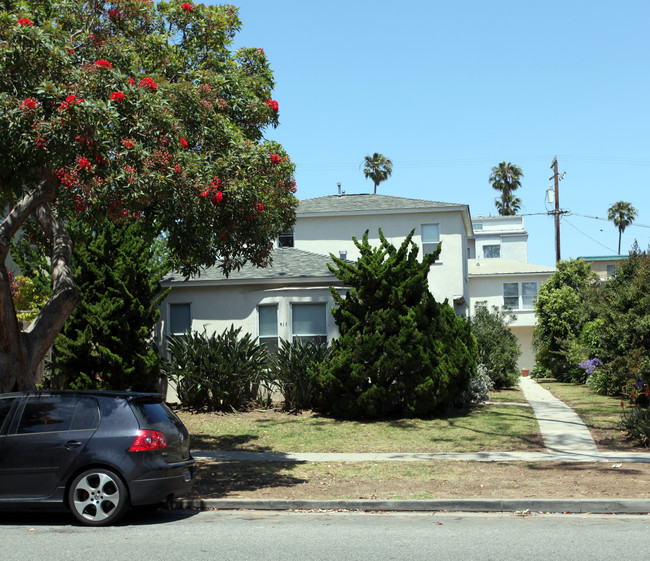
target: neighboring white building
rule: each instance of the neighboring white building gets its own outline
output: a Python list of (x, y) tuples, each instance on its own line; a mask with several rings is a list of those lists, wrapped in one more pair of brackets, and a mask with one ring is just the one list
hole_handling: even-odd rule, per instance
[(483, 217), (479, 216), (472, 218), (474, 237), (470, 241), (469, 253), (471, 258), (468, 263), (470, 291), (470, 316), (474, 313), (477, 303), (485, 302), (491, 310), (494, 305), (499, 308), (508, 307), (516, 315), (516, 319), (510, 326), (511, 331), (517, 336), (522, 352), (518, 365), (520, 369), (532, 369), (535, 362), (532, 338), (535, 321), (534, 303), (539, 286), (555, 271), (554, 267), (527, 264), (527, 233), (522, 216), (509, 216)]

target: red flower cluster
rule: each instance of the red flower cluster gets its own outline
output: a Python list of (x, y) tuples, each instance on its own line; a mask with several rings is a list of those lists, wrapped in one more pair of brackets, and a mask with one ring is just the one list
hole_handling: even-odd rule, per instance
[(23, 102), (20, 107), (21, 110), (25, 111), (29, 111), (38, 107), (39, 105), (38, 101), (36, 99), (32, 98), (26, 98)]
[(111, 94), (110, 98), (111, 100), (117, 102), (115, 103), (120, 103), (126, 98), (125, 94), (120, 91), (116, 91)]
[(133, 78), (129, 78), (129, 83), (131, 86), (135, 86), (135, 80)]
[(63, 186), (69, 188), (77, 186), (79, 183), (77, 176), (77, 170), (72, 169), (68, 170), (64, 168), (59, 169), (55, 170), (55, 174), (58, 179)]
[(265, 102), (266, 105), (276, 112), (279, 110), (279, 106), (277, 101), (269, 99), (268, 98)]
[(98, 60), (94, 62), (94, 66), (100, 68), (104, 68), (111, 69), (112, 67), (111, 63), (109, 61), (102, 59), (98, 59)]
[(80, 157), (77, 159), (78, 165), (80, 170), (87, 169), (85, 170), (90, 170), (92, 167), (89, 161), (84, 157)]
[(122, 11), (116, 8), (112, 8), (108, 10), (107, 14), (110, 19), (117, 20), (122, 19), (123, 15)]
[(22, 18), (17, 21), (17, 23), (18, 25), (23, 26), (33, 26), (33, 21), (27, 18)]
[(181, 7), (184, 11), (188, 12), (192, 12), (194, 11), (194, 7), (191, 4), (187, 3), (183, 3)]
[(61, 103), (60, 108), (62, 110), (67, 110), (70, 106), (75, 105), (77, 105), (83, 102), (83, 99), (78, 97), (74, 95), (70, 95), (66, 97), (65, 101)]
[(36, 149), (39, 150), (43, 150), (47, 147), (48, 141), (43, 137), (36, 137), (34, 140), (34, 144)]
[(282, 157), (279, 155), (274, 153), (270, 153), (270, 159), (273, 165), (277, 165), (282, 161)]
[(216, 205), (220, 203), (223, 199), (223, 194), (220, 189), (221, 185), (221, 180), (215, 176), (208, 187), (203, 191), (199, 193), (200, 197), (205, 198), (211, 195), (211, 202)]
[(156, 91), (158, 87), (156, 83), (152, 78), (148, 77), (145, 78), (140, 81), (138, 88), (143, 88), (148, 89), (151, 91)]
[(136, 145), (136, 141), (133, 139), (127, 138), (123, 140), (122, 139), (121, 144), (124, 146), (128, 148), (134, 148)]
[(187, 148), (188, 147), (188, 143), (182, 136), (180, 139), (180, 143), (183, 148)]
[(255, 206), (255, 210), (257, 214), (261, 213), (264, 209), (264, 205), (261, 203), (256, 203)]

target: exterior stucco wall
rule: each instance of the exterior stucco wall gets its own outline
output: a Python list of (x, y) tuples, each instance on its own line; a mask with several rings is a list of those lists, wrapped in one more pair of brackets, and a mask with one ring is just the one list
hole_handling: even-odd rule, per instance
[(340, 256), (340, 252), (346, 252), (347, 260), (357, 260), (359, 253), (352, 239), (353, 235), (360, 240), (368, 229), (370, 245), (376, 246), (380, 243), (378, 233), (380, 228), (389, 242), (398, 247), (411, 230), (415, 229), (413, 240), (418, 246), (422, 257), (421, 224), (439, 224), (440, 230), (441, 252), (438, 262), (432, 266), (429, 277), (430, 289), (435, 298), (441, 301), (448, 299), (451, 305), (454, 298), (464, 297), (465, 301), (469, 302), (469, 288), (467, 280), (467, 237), (460, 211), (440, 211), (442, 212), (379, 214), (355, 216), (344, 215), (317, 217), (298, 217), (294, 230), (294, 247), (319, 254)]

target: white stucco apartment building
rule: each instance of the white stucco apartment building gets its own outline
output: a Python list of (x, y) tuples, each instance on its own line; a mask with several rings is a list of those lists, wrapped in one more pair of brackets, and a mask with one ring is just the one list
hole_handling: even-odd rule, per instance
[(532, 328), (534, 320), (531, 304), (537, 287), (553, 272), (552, 268), (527, 265), (527, 236), (522, 217), (477, 218), (472, 221), (468, 205), (446, 203), (381, 195), (346, 195), (342, 194), (300, 201), (294, 229), (280, 236), (273, 253), (273, 265), (265, 269), (247, 266), (226, 278), (217, 268), (208, 269), (196, 278), (186, 280), (171, 274), (162, 284), (172, 289), (161, 307), (161, 319), (155, 332), (159, 348), (164, 349), (167, 335), (184, 333), (188, 329), (210, 333), (223, 331), (233, 325), (275, 347), (279, 340), (296, 338), (329, 341), (339, 334), (330, 312), (334, 304), (329, 287), (334, 286), (344, 292), (345, 288), (329, 270), (330, 255), (353, 261), (359, 256), (352, 237), (361, 239), (367, 230), (371, 244), (379, 245), (378, 229), (395, 246), (400, 245), (411, 231), (421, 253), (434, 251), (438, 242), (443, 242), (439, 261), (431, 267), (429, 278), (430, 291), (438, 301), (448, 300), (458, 315), (470, 316), (477, 302), (482, 300), (499, 307), (508, 303), (519, 317), (511, 328), (519, 338), (523, 352), (520, 368), (532, 368)]

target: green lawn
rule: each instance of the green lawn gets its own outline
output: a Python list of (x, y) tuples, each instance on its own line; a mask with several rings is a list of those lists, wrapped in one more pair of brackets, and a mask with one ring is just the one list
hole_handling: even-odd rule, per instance
[(484, 405), (466, 414), (455, 413), (445, 418), (425, 420), (415, 419), (397, 419), (385, 421), (342, 421), (312, 413), (295, 415), (273, 410), (225, 414), (195, 414), (180, 410), (179, 415), (190, 431), (193, 449), (269, 451), (278, 452), (419, 452), (427, 453), (543, 450), (542, 440), (531, 408), (508, 405)]

